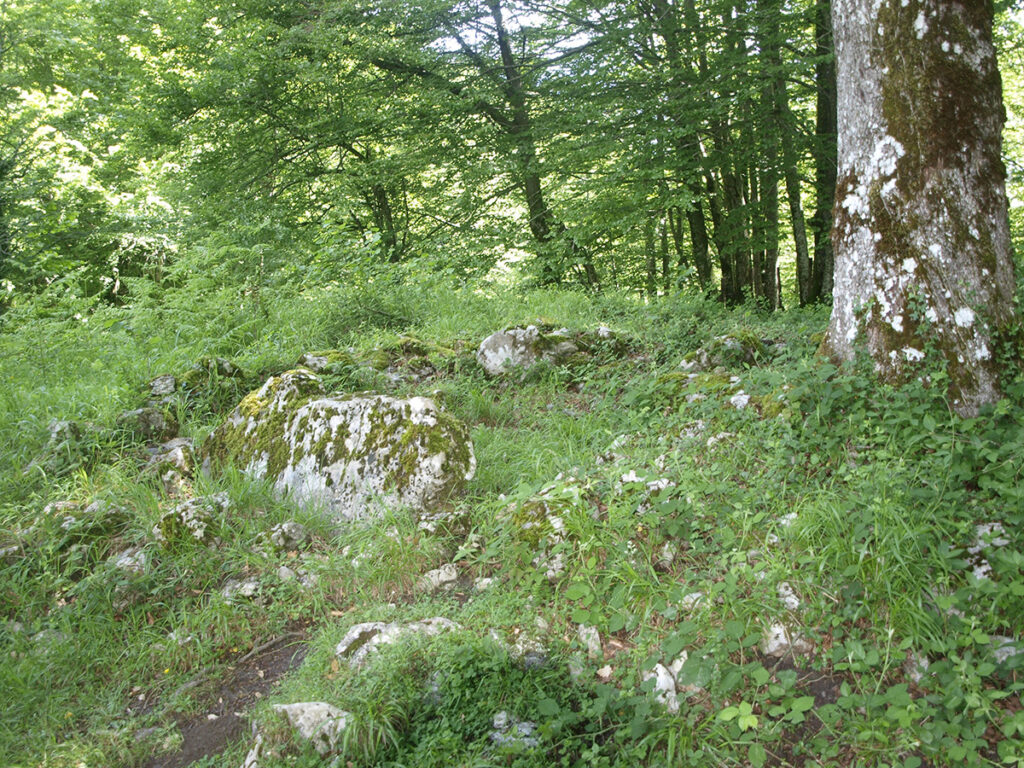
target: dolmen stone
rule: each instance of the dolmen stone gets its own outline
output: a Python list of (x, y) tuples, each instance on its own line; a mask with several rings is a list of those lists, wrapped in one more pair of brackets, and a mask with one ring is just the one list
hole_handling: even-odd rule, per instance
[(435, 510), (474, 475), (476, 463), (468, 428), (426, 397), (399, 399), (383, 395), (327, 396), (319, 377), (308, 369), (297, 369), (269, 379), (260, 389), (247, 395), (224, 423), (209, 436), (201, 452), (207, 470), (231, 462), (252, 476), (271, 478), (278, 493), (288, 494), (301, 503), (323, 504), (332, 516), (348, 520), (371, 516), (385, 506), (406, 506), (418, 512)]

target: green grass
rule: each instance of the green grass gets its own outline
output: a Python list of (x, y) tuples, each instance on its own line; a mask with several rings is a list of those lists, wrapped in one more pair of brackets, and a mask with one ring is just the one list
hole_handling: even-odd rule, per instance
[[(174, 695), (199, 674), (216, 675), (253, 647), (302, 623), (310, 628), (310, 655), (251, 715), (269, 743), (268, 767), (321, 764), (269, 708), (272, 703), (324, 699), (354, 714), (340, 752), (350, 765), (802, 765), (1019, 765), (1024, 724), (1019, 714), (1021, 658), (996, 662), (993, 636), (1016, 634), (1024, 623), (1023, 486), (1024, 385), (1015, 380), (995, 412), (971, 421), (950, 416), (940, 386), (881, 387), (861, 367), (839, 370), (815, 358), (813, 337), (828, 319), (821, 309), (765, 317), (682, 296), (647, 306), (620, 295), (461, 289), (412, 282), (262, 293), (259, 308), (216, 286), (198, 300), (191, 284), (125, 308), (90, 308), (65, 300), (21, 306), (0, 331), (0, 547), (20, 543), (23, 552), (0, 563), (0, 764), (18, 766), (139, 765), (173, 733), (171, 713), (203, 709), (202, 685)], [(471, 428), (479, 467), (449, 522), (427, 531), (402, 509), (339, 529), (237, 472), (195, 481), (196, 495), (227, 491), (233, 508), (216, 522), (219, 544), (161, 547), (150, 531), (170, 502), (154, 479), (138, 480), (144, 446), (114, 425), (117, 412), (143, 404), (145, 382), (163, 372), (183, 373), (204, 356), (224, 355), (247, 372), (241, 380), (217, 380), (174, 409), (185, 434), (202, 440), (243, 392), (312, 349), (353, 348), (358, 360), (402, 333), (457, 350), (429, 381), (396, 385), (399, 394), (432, 394)], [(545, 365), (504, 380), (487, 380), (472, 359), (476, 344), (494, 330), (536, 320), (585, 330), (607, 325), (632, 340), (631, 354), (572, 367)], [(371, 620), (402, 621), (441, 615), (460, 623), (458, 633), (390, 647), (359, 672), (332, 664), (332, 649), (353, 623)], [(725, 332), (785, 342), (776, 358), (693, 385), (667, 377), (687, 353)], [(118, 525), (67, 540), (59, 517), (42, 514), (49, 502), (101, 498), (124, 510)], [(645, 688), (644, 673), (688, 651), (683, 675), (701, 688), (684, 694), (679, 715), (664, 713)], [(785, 670), (757, 650), (764, 629), (779, 620), (815, 644), (811, 655)], [(464, 581), (491, 576), (491, 589), (426, 596), (414, 588), (421, 573), (454, 560)], [(969, 575), (975, 525), (1001, 522), (1011, 545), (986, 552), (993, 578), (979, 582)], [(540, 748), (495, 747), (491, 720), (500, 709), (538, 726)], [(301, 553), (273, 552), (262, 543), (269, 528), (290, 519), (307, 525), (314, 542)], [(27, 473), (24, 468), (43, 451), (53, 418), (89, 423), (82, 435)], [(106, 560), (130, 546), (142, 546), (150, 565), (138, 579), (119, 577)], [(556, 502), (563, 529), (519, 527), (540, 495)], [(332, 374), (338, 387), (386, 386), (384, 376), (363, 366)], [(228, 601), (219, 592), (228, 578), (257, 578), (260, 599)], [(597, 627), (610, 658), (588, 659), (576, 631), (579, 623)], [(544, 647), (547, 664), (526, 668), (511, 649), (524, 636)], [(910, 652), (929, 657), (929, 674), (917, 684), (903, 670)], [(317, 576), (309, 589), (277, 578), (282, 564)], [(809, 707), (815, 679), (833, 682), (836, 693)], [(247, 741), (207, 765), (241, 763)], [(550, 580), (538, 564), (559, 556), (565, 569)], [(743, 411), (728, 404), (740, 388), (752, 398)], [(799, 608), (786, 607), (781, 581), (800, 599)], [(134, 734), (153, 725), (163, 730), (139, 743)], [(153, 708), (128, 707), (141, 694)], [(64, 642), (32, 640), (40, 631)], [(424, 704), (431, 684), (441, 696)], [(646, 482), (670, 482), (654, 493)]]

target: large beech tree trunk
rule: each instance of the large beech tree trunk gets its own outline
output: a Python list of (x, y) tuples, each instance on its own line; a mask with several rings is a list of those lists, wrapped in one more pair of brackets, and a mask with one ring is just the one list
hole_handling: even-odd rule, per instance
[(992, 3), (988, 0), (834, 0), (833, 15), (838, 83), (838, 174), (834, 228), (835, 274), (833, 313), (823, 348), (835, 358), (848, 359), (863, 344), (882, 375), (895, 380), (910, 374), (929, 347), (944, 357), (953, 407), (964, 416), (999, 398), (999, 365), (994, 354), (999, 337), (1013, 322), (1014, 275), (1011, 258), (1004, 170), (1000, 155), (1003, 114), (1000, 79), (992, 39)]

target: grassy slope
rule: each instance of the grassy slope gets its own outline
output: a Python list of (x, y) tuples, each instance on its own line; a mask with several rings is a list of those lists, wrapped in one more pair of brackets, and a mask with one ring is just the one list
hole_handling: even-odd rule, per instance
[[(951, 417), (936, 386), (893, 390), (815, 361), (813, 339), (827, 319), (819, 310), (764, 318), (684, 299), (647, 307), (614, 296), (593, 300), (574, 293), (434, 292), (429, 287), (389, 286), (361, 292), (334, 289), (298, 298), (211, 296), (198, 307), (192, 295), (74, 317), (74, 307), (59, 305), (0, 335), (0, 545), (23, 540), (27, 554), (0, 565), (0, 618), (24, 625), (0, 627), (0, 765), (135, 765), (174, 737), (167, 713), (201, 709), (201, 688), (171, 695), (202, 669), (215, 673), (259, 642), (304, 622), (313, 622), (310, 656), (272, 700), (325, 699), (359, 715), (346, 748), (354, 764), (390, 759), (407, 765), (502, 764), (531, 765), (802, 764), (808, 755), (826, 765), (958, 765), (1023, 760), (1017, 659), (996, 663), (990, 636), (1019, 633), (1024, 580), (1021, 540), (1024, 403), (1019, 382), (994, 414), (970, 423)], [(137, 482), (140, 444), (110, 427), (118, 410), (140, 404), (144, 382), (161, 372), (182, 371), (202, 355), (222, 354), (255, 373), (286, 368), (305, 350), (351, 345), (366, 352), (402, 332), (463, 350), (437, 377), (401, 392), (441, 391), (447, 408), (471, 425), (480, 469), (458, 506), (460, 523), (429, 533), (403, 514), (335, 534), (314, 513), (273, 498), (267, 487), (235, 475), (197, 482), (196, 493), (227, 489), (237, 510), (221, 522), (223, 545), (165, 551), (148, 534), (166, 501), (154, 482)], [(538, 319), (579, 329), (607, 325), (637, 340), (633, 355), (571, 370), (547, 365), (511, 383), (486, 380), (471, 359), (477, 341), (498, 328)], [(456, 619), (465, 631), (430, 648), (404, 645), (358, 676), (331, 665), (331, 649), (353, 622), (434, 616)], [(706, 399), (687, 400), (697, 389), (660, 378), (700, 344), (729, 331), (785, 341), (778, 358), (699, 382)], [(510, 502), (526, 500), (552, 482), (567, 526), (562, 552), (569, 569), (553, 584), (531, 563), (544, 542), (523, 534), (501, 515)], [(58, 549), (59, 519), (41, 514), (48, 501), (108, 499), (128, 510), (125, 527), (87, 539), (74, 558)], [(260, 552), (259, 533), (288, 518), (304, 521), (316, 534), (312, 550), (299, 558), (320, 580), (310, 591), (279, 581), (276, 570), (295, 556)], [(676, 717), (666, 716), (640, 688), (643, 671), (688, 650), (687, 678), (699, 684)], [(21, 471), (45, 444), (47, 422), (56, 417), (92, 422), (100, 428), (46, 471)], [(454, 558), (465, 577), (494, 576), (498, 584), (483, 593), (427, 598), (411, 589), (420, 574)], [(543, 749), (496, 756), (486, 734), (498, 708), (541, 724)], [(132, 543), (145, 545), (152, 565), (134, 588), (144, 599), (122, 608), (104, 558)], [(780, 620), (816, 646), (808, 658), (777, 666), (756, 648), (765, 627)], [(965, 551), (979, 522), (1002, 522), (1012, 545), (988, 553), (994, 579), (973, 580)], [(595, 625), (605, 641), (612, 686), (595, 676), (605, 659), (587, 661), (575, 683), (565, 661), (582, 652), (575, 625)], [(265, 765), (317, 764), (285, 735), (266, 704), (255, 713), (276, 752)], [(509, 643), (527, 635), (544, 645), (553, 660), (540, 670), (522, 670), (491, 634)], [(184, 433), (200, 438), (215, 425), (232, 392), (180, 415)], [(254, 575), (265, 585), (263, 601), (231, 603), (218, 597), (225, 578)], [(928, 655), (933, 664), (919, 685), (902, 668), (910, 653)], [(336, 379), (340, 387), (384, 386), (364, 369)], [(422, 702), (427, 679), (440, 679), (444, 704), (433, 709)], [(742, 411), (727, 402), (739, 388), (753, 397)], [(240, 764), (245, 745), (208, 765)], [(29, 637), (49, 628), (64, 638), (46, 645)], [(675, 485), (652, 497), (644, 482), (660, 479)], [(782, 581), (799, 597), (799, 608), (786, 608)], [(163, 729), (141, 742), (134, 734), (153, 724)], [(193, 639), (181, 646), (166, 637), (172, 630)], [(683, 598), (697, 591), (706, 597), (693, 608)]]

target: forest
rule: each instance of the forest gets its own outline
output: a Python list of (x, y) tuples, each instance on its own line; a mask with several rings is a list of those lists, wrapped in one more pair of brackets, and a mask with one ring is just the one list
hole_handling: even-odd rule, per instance
[(371, 766), (1019, 766), (1024, 755), (1024, 2), (996, 0), (6, 0), (0, 7), (0, 702), (0, 764), (21, 768)]

